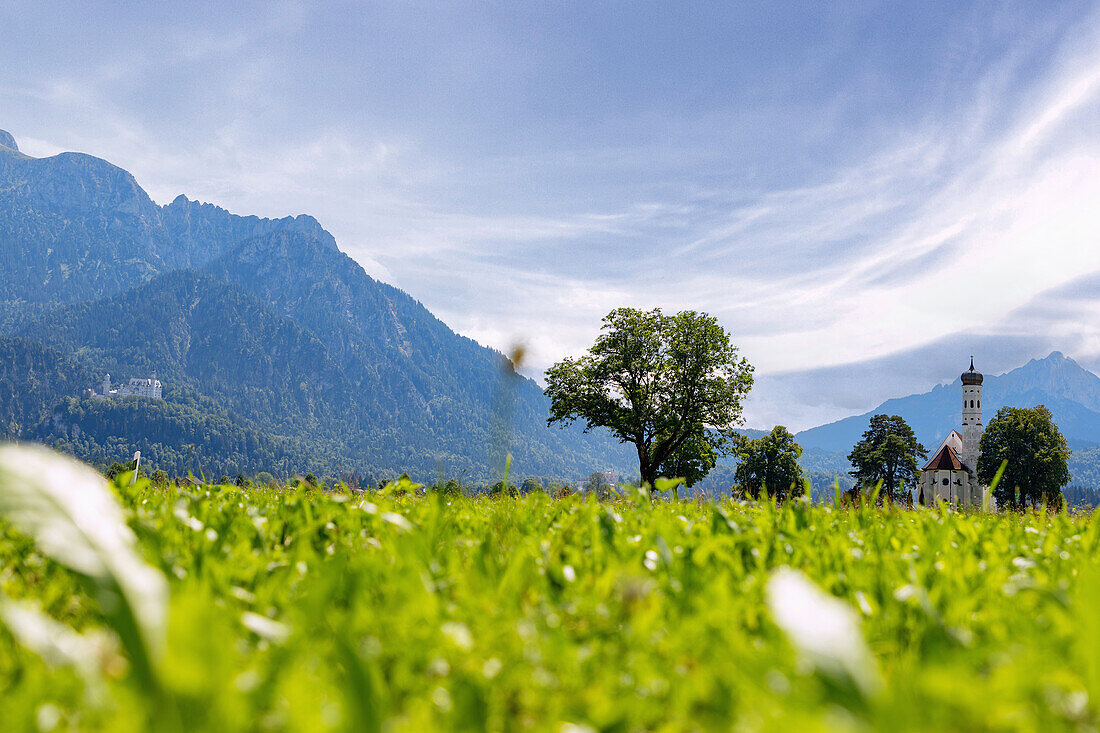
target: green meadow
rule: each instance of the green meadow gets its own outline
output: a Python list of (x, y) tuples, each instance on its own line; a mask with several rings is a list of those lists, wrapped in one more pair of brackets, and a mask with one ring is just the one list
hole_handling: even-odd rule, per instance
[(167, 581), (163, 625), (148, 622), (156, 614), (126, 614), (126, 593), (57, 548), (47, 535), (15, 520), (0, 523), (0, 729), (19, 730), (304, 731), (545, 730), (549, 731), (812, 730), (1095, 730), (1100, 719), (1100, 531), (1088, 514), (978, 514), (829, 505), (682, 501), (639, 494), (603, 502), (579, 496), (468, 497), (443, 495), (405, 484), (365, 493), (310, 488), (242, 490), (234, 486), (155, 486), (124, 475), (108, 488), (136, 539), (135, 553)]

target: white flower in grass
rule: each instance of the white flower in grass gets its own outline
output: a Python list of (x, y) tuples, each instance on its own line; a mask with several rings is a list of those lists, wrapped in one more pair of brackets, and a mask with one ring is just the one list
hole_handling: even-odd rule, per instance
[(241, 624), (261, 638), (273, 643), (280, 644), (284, 643), (291, 636), (291, 628), (287, 625), (265, 616), (250, 612), (244, 612), (241, 616)]
[(408, 532), (413, 530), (413, 525), (406, 517), (398, 513), (392, 512), (386, 512), (381, 515), (381, 518), (385, 521), (397, 527), (401, 532)]
[(96, 678), (97, 668), (108, 649), (110, 642), (105, 636), (82, 635), (44, 614), (36, 606), (0, 598), (0, 619), (13, 635), (23, 646), (39, 655), (50, 666), (72, 666), (88, 679)]
[(107, 613), (131, 654), (131, 661), (148, 667), (162, 653), (167, 614), (168, 588), (163, 575), (144, 561), (138, 553), (136, 538), (125, 522), (123, 511), (104, 478), (84, 464), (40, 446), (11, 444), (0, 447), (0, 517), (6, 518), (18, 531), (31, 537), (41, 551), (59, 563), (91, 578), (105, 590), (122, 595), (123, 606)]
[(473, 636), (469, 628), (464, 623), (458, 622), (445, 622), (441, 628), (442, 633), (456, 646), (464, 651), (469, 651), (473, 646), (474, 641)]
[(837, 680), (850, 680), (866, 697), (875, 694), (882, 685), (876, 661), (866, 644), (861, 632), (857, 614), (851, 606), (823, 591), (799, 571), (784, 567), (773, 572), (766, 589), (768, 607), (775, 623), (784, 631), (794, 648), (812, 662), (819, 671)]

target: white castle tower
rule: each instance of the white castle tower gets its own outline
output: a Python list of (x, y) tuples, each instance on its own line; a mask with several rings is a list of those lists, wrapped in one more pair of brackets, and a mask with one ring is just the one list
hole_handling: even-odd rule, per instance
[(109, 373), (106, 373), (103, 379), (102, 386), (102, 396), (109, 396), (111, 388), (111, 377)]
[(983, 375), (975, 371), (972, 356), (969, 370), (962, 374), (963, 396), (962, 426), (963, 448), (960, 459), (976, 474), (980, 440), (984, 429), (982, 418), (982, 391)]

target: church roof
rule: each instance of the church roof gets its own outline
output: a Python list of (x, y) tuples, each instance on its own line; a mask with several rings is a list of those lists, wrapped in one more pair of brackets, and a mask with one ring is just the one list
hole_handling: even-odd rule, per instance
[(955, 450), (946, 442), (922, 470), (965, 470), (964, 466), (960, 460)]
[(964, 442), (963, 436), (956, 430), (952, 430), (936, 450), (933, 454), (934, 455), (940, 452), (944, 446), (950, 446), (956, 454), (962, 454)]

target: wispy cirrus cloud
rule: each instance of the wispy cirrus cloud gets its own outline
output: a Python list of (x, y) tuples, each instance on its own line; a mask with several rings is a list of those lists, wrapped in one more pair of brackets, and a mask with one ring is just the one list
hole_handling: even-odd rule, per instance
[[(555, 306), (560, 317), (553, 333), (535, 347), (536, 363), (555, 359), (569, 342), (574, 352), (590, 341), (602, 307), (621, 303), (703, 308), (721, 315), (762, 370), (791, 384), (802, 371), (818, 393), (829, 391), (822, 370), (903, 354), (912, 359), (922, 345), (930, 350), (918, 371), (929, 384), (952, 378), (961, 354), (933, 353), (943, 342), (986, 344), (1000, 334), (1019, 348), (1047, 349), (1051, 334), (1061, 332), (1088, 356), (1095, 347), (1069, 335), (1071, 321), (1045, 330), (1040, 322), (1028, 323), (1039, 337), (1023, 340), (1018, 321), (1023, 305), (1087, 272), (1100, 271), (1100, 213), (1091, 202), (1100, 200), (1100, 147), (1079, 126), (1099, 117), (1100, 45), (1081, 40), (1096, 36), (1095, 19), (1055, 53), (1048, 76), (1026, 83), (1010, 81), (1022, 71), (1008, 63), (995, 65), (994, 79), (978, 78), (975, 104), (906, 135), (900, 145), (840, 171), (820, 185), (679, 199), (653, 207), (656, 212), (691, 213), (663, 228), (680, 236), (634, 239), (634, 262), (622, 265), (623, 278), (588, 279), (588, 287), (610, 297)], [(514, 333), (539, 332), (540, 310), (521, 314), (515, 303), (527, 299), (545, 302), (568, 281), (553, 278), (532, 284), (522, 277), (527, 261), (492, 271), (496, 281), (521, 283), (526, 296), (504, 285), (499, 298), (479, 304), (497, 314), (493, 330), (470, 326), (498, 344), (504, 338), (500, 323), (514, 317)], [(840, 399), (797, 416), (800, 396), (778, 393), (772, 406), (755, 405), (749, 416), (760, 424), (783, 420), (798, 428), (856, 407)], [(894, 379), (866, 375), (861, 410), (901, 389)], [(1016, 90), (991, 113), (987, 89)], [(546, 242), (546, 247), (566, 254), (574, 240)], [(660, 213), (644, 226), (661, 230)], [(448, 314), (462, 328), (463, 314)], [(563, 329), (561, 316), (574, 322)], [(478, 248), (470, 241), (460, 251)]]

